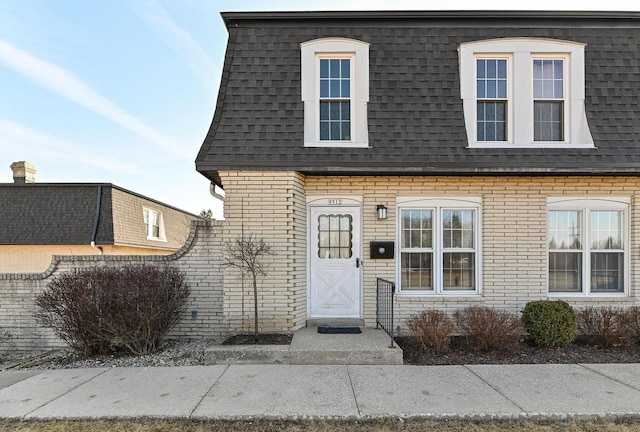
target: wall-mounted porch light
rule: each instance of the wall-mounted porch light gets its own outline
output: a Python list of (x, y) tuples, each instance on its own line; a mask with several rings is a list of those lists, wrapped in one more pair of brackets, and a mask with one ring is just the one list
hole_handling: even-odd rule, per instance
[(386, 220), (387, 218), (387, 207), (383, 205), (377, 205), (377, 216), (378, 220)]

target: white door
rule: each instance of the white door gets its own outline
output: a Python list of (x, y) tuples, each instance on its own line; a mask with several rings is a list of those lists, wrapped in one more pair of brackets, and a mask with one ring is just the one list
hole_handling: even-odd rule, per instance
[(310, 318), (361, 318), (361, 270), (362, 264), (361, 247), (361, 208), (356, 206), (324, 206), (318, 207), (312, 206), (310, 210), (310, 244), (309, 248), (310, 258), (309, 308)]

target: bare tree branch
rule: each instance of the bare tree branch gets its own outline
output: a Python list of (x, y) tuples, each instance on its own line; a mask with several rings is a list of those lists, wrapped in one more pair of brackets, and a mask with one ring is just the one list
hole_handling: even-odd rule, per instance
[(243, 276), (251, 276), (253, 282), (254, 304), (254, 342), (258, 343), (258, 332), (259, 328), (258, 317), (258, 307), (257, 282), (258, 276), (266, 276), (269, 263), (265, 262), (264, 258), (269, 255), (275, 255), (270, 245), (265, 242), (262, 238), (258, 238), (255, 234), (252, 233), (244, 237), (238, 237), (233, 241), (226, 243), (226, 254), (224, 258), (224, 266), (239, 268)]

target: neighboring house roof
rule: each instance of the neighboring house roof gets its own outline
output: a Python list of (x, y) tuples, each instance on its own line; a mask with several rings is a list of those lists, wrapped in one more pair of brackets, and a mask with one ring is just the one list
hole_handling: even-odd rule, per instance
[[(88, 244), (92, 241), (95, 227), (96, 231), (95, 243), (103, 245), (111, 245), (121, 243), (114, 231), (114, 218), (118, 218), (118, 212), (114, 212), (114, 191), (118, 191), (141, 200), (149, 205), (172, 209), (194, 219), (199, 217), (108, 183), (38, 183), (16, 184), (0, 184), (0, 245), (71, 245)], [(132, 220), (144, 227), (141, 206), (139, 212), (130, 208), (134, 213)], [(96, 227), (96, 215), (100, 216)]]
[[(223, 13), (229, 36), (220, 89), (213, 121), (196, 160), (197, 171), (220, 185), (219, 170), (294, 170), (309, 174), (526, 174), (640, 173), (640, 58), (636, 50), (640, 43), (640, 14), (623, 12), (414, 12), (241, 12)], [(530, 37), (566, 40), (585, 44), (585, 113), (596, 148), (468, 148), (460, 89), (460, 69), (457, 49), (461, 43), (498, 38)], [(370, 43), (368, 122), (369, 148), (327, 147), (303, 147), (304, 109), (301, 99), (301, 43), (324, 37), (343, 37)]]

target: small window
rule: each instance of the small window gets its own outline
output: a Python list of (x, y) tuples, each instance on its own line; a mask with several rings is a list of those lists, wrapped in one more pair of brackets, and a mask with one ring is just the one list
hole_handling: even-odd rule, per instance
[(143, 211), (143, 215), (146, 234), (147, 238), (151, 240), (164, 240), (164, 231), (162, 221), (162, 213), (158, 211), (150, 209), (145, 208)]
[(548, 220), (548, 241), (549, 293), (554, 294), (593, 295), (624, 294), (626, 290), (628, 245), (626, 239), (627, 202), (622, 199), (618, 201), (604, 200), (554, 200), (549, 203)]
[(319, 58), (319, 97), (319, 137), (320, 141), (351, 141), (351, 82), (351, 58)]
[(348, 259), (352, 257), (353, 253), (353, 245), (352, 236), (353, 224), (351, 215), (327, 215), (323, 214), (318, 217), (318, 255), (320, 259)]
[(566, 105), (564, 99), (565, 92), (564, 87), (564, 60), (560, 59), (538, 59), (533, 61), (533, 87), (534, 109), (534, 141), (564, 141), (564, 111)]
[(477, 141), (505, 141), (507, 138), (507, 106), (508, 102), (507, 95), (507, 59), (478, 59), (476, 63), (477, 73), (476, 85), (477, 95)]
[(341, 38), (328, 38), (308, 41), (301, 44), (301, 95), (304, 106), (304, 147), (368, 147), (367, 105), (369, 98), (369, 44), (361, 41)]

